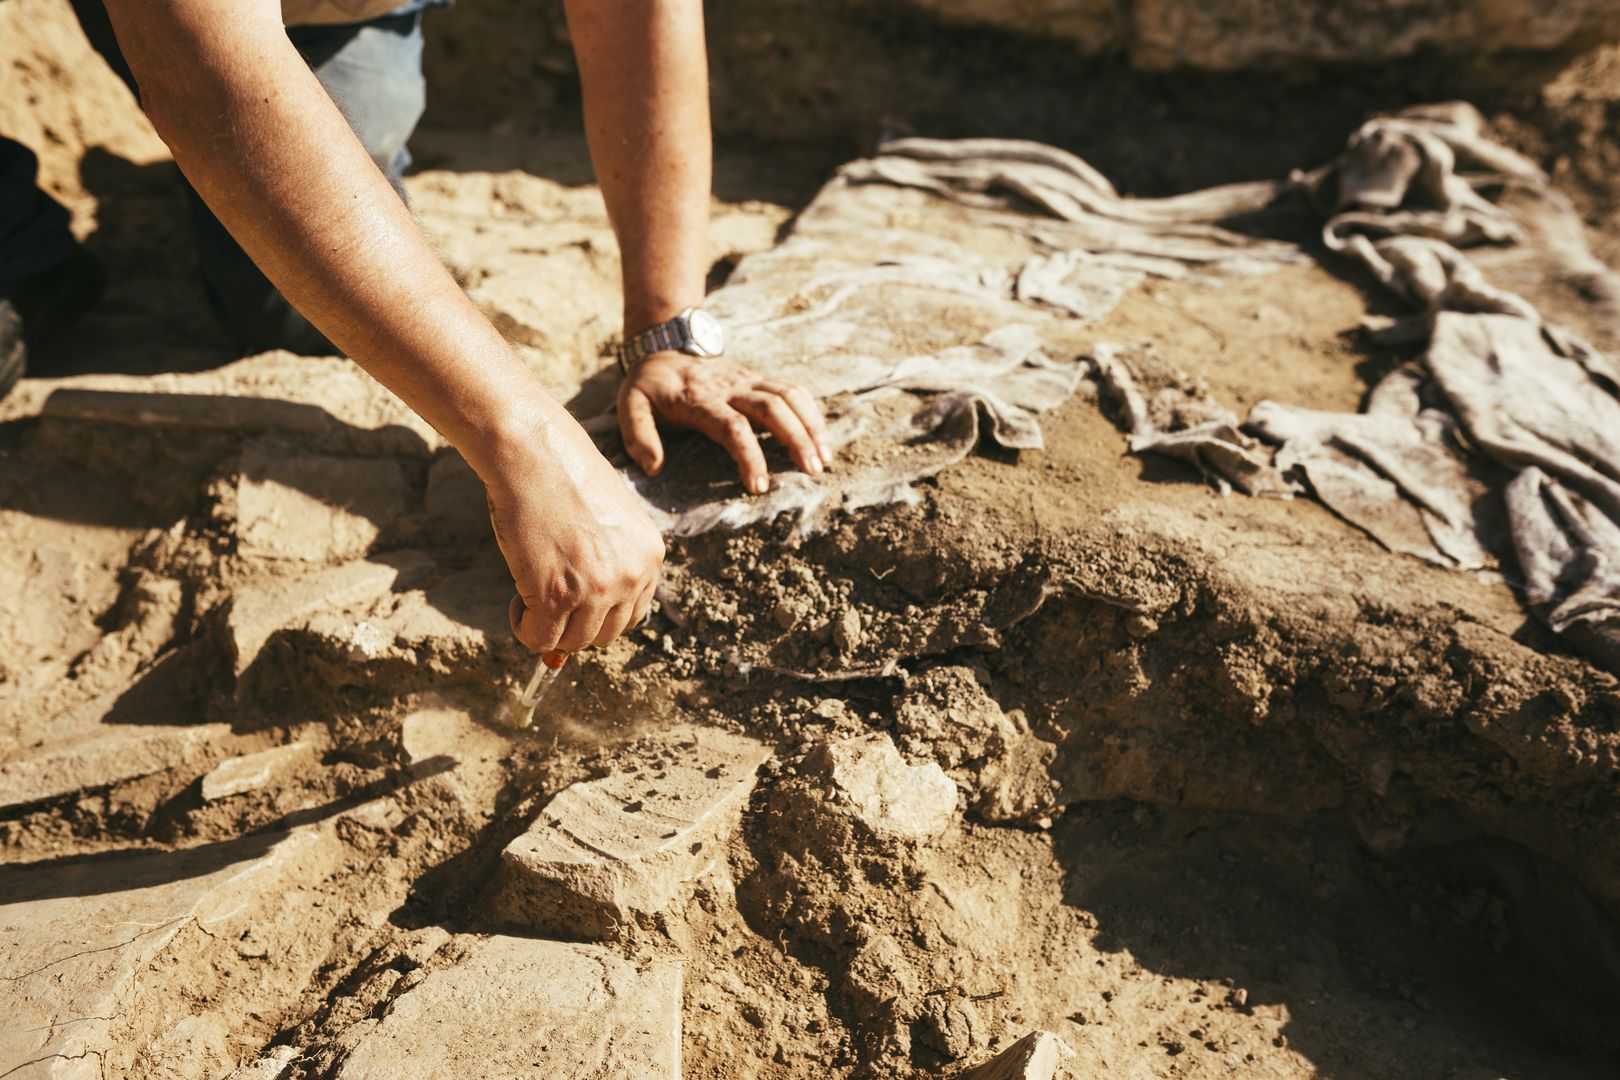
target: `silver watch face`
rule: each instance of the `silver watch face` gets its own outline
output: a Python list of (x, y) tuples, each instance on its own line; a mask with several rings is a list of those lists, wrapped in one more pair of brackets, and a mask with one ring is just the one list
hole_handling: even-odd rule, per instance
[(693, 346), (700, 355), (709, 356), (718, 356), (724, 352), (725, 336), (722, 326), (712, 315), (701, 309), (694, 309), (688, 317), (688, 328)]

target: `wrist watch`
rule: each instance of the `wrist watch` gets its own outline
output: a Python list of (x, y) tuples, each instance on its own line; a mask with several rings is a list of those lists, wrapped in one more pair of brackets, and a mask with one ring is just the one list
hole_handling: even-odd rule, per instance
[(723, 354), (725, 342), (724, 329), (714, 317), (700, 308), (687, 308), (671, 319), (653, 326), (627, 338), (618, 348), (617, 357), (622, 372), (628, 375), (634, 366), (646, 357), (661, 351), (679, 351), (701, 357), (714, 357)]

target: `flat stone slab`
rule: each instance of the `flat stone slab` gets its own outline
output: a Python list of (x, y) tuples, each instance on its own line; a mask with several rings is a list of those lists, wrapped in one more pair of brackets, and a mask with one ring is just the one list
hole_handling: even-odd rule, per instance
[(233, 596), (226, 622), (227, 640), (234, 654), (235, 673), (239, 676), (249, 668), (266, 642), (277, 632), (299, 624), (313, 614), (373, 599), (390, 591), (400, 572), (395, 566), (369, 561), (356, 561), (291, 577), (267, 579), (240, 587)]
[(398, 462), (392, 459), (281, 454), (252, 442), (242, 450), (236, 487), (236, 536), (239, 555), (327, 563), (359, 557), (368, 550), (382, 529), (406, 512), (405, 478)]
[(665, 961), (643, 966), (603, 947), (497, 935), (477, 942), (455, 966), (434, 972), (392, 1002), (382, 1019), (362, 1021), (341, 1038), (347, 1052), (335, 1074), (338, 1080), (396, 1080), (400, 1077), (588, 1077), (594, 1080), (681, 1080), (681, 966)]
[(772, 750), (756, 740), (714, 729), (697, 729), (673, 735), (613, 775), (564, 789), (545, 808), (527, 832), (510, 843), (503, 853), (503, 887), (497, 905), (502, 916), (520, 925), (548, 928), (595, 938), (613, 936), (615, 927), (639, 915), (656, 915), (673, 909), (689, 885), (723, 859), (725, 844), (737, 828), (760, 767)]
[(312, 753), (309, 743), (300, 741), (229, 759), (218, 765), (203, 777), (201, 784), (201, 794), (204, 801), (209, 802), (256, 789), (269, 783), (276, 775)]
[(37, 743), (0, 749), (0, 809), (8, 809), (69, 795), (82, 790), (102, 788), (192, 762), (230, 737), (230, 726), (219, 722), (190, 725), (141, 722), (146, 717), (130, 717), (131, 722), (108, 722), (108, 716), (119, 704), (121, 693), (112, 693), (85, 703), (51, 720)]
[(210, 371), (146, 375), (104, 374), (76, 376), (57, 382), (42, 408), (42, 418), (137, 427), (176, 427), (235, 432), (274, 431), (297, 436), (301, 445), (324, 452), (427, 458), (449, 444), (434, 429), (357, 366), (340, 358), (302, 357), (281, 351), (256, 355)]
[[(137, 1075), (137, 1059), (160, 1057), (177, 1071), (164, 1075), (225, 1074), (233, 1064), (204, 1041), (170, 1040), (169, 1054), (157, 1053), (165, 1034), (196, 1018), (187, 995), (200, 975), (233, 954), (237, 937), (250, 930), (275, 947), (277, 936), (306, 926), (293, 895), (304, 883), (320, 881), (334, 870), (344, 846), (332, 828), (257, 837), (182, 851), (99, 855), (34, 867), (0, 866), (0, 1044), (0, 1074), (14, 1080), (102, 1080), (106, 1077)], [(254, 1002), (269, 1008), (274, 995), (255, 985)]]
[(1000, 1054), (988, 1062), (959, 1074), (955, 1080), (1059, 1080), (1070, 1074), (1063, 1066), (1077, 1057), (1076, 1053), (1056, 1035), (1048, 1031), (1034, 1031), (1021, 1038)]

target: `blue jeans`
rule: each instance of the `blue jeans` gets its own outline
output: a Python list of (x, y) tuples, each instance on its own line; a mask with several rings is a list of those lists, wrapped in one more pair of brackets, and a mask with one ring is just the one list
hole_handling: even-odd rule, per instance
[[(356, 25), (291, 27), (287, 34), (378, 166), (404, 199), (403, 174), (411, 161), (406, 145), (426, 105), (422, 67), (421, 0), (414, 0), (391, 14)], [(194, 192), (185, 185), (204, 286), (214, 311), (247, 353), (279, 348), (320, 355), (336, 351), (274, 288)], [(0, 282), (34, 275), (64, 260), (74, 249), (67, 211), (36, 186), (36, 157), (23, 145), (0, 137)], [(101, 0), (74, 0), (74, 9), (92, 45), (139, 97), (139, 92), (114, 37)]]

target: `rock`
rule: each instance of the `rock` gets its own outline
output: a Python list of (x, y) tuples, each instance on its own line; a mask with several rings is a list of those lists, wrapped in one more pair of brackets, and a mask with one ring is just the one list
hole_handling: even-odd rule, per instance
[(498, 914), (516, 924), (597, 938), (613, 936), (615, 925), (672, 911), (693, 882), (723, 860), (725, 845), (737, 827), (760, 766), (770, 755), (770, 749), (755, 740), (712, 729), (698, 729), (660, 741), (638, 760), (601, 779), (573, 785), (556, 795), (528, 830), (505, 848), (502, 863), (503, 884), (496, 902)]
[[(320, 827), (170, 852), (108, 853), (55, 864), (0, 867), (0, 941), (0, 1074), (69, 1078), (146, 1075), (222, 1075), (235, 1062), (221, 1050), (223, 1031), (207, 1018), (259, 1013), (271, 1016), (295, 1003), (329, 953), (338, 922), (362, 915), (358, 906), (322, 907), (309, 886), (329, 879), (341, 866), (345, 847), (331, 821)], [(272, 978), (236, 956), (236, 942), (249, 930), (279, 958)], [(370, 920), (379, 922), (397, 901), (377, 889)], [(208, 1015), (194, 1018), (192, 1002), (209, 1001)], [(38, 1073), (22, 1068), (29, 1062), (41, 1063)]]
[(450, 450), (436, 458), (429, 470), (424, 501), (424, 510), (429, 520), (427, 524), (432, 534), (452, 542), (484, 539), (492, 534), (486, 490), (481, 480), (459, 453)]
[(260, 1058), (237, 1069), (228, 1076), (225, 1080), (280, 1080), (286, 1071), (289, 1064), (297, 1055), (296, 1049), (288, 1045), (274, 1048)]
[(849, 607), (844, 610), (833, 625), (833, 637), (835, 645), (841, 653), (850, 653), (858, 648), (864, 639), (864, 631), (860, 613), (855, 607)]
[(397, 461), (385, 458), (351, 458), (309, 455), (287, 455), (269, 451), (262, 443), (252, 443), (241, 454), (236, 493), (236, 534), (238, 554), (250, 557), (280, 558), (316, 562), (339, 562), (365, 554), (382, 530), (400, 517), (406, 508), (405, 478)]
[(864, 934), (864, 939), (849, 962), (845, 974), (845, 980), (858, 1009), (875, 1010), (887, 1002), (916, 1000), (922, 993), (925, 985), (902, 945), (890, 934), (875, 932)]
[(679, 1080), (681, 1073), (681, 968), (665, 960), (642, 966), (603, 947), (497, 935), (477, 942), (455, 966), (434, 972), (393, 1001), (381, 1019), (363, 1021), (341, 1038), (347, 1053), (335, 1073), (336, 1080), (391, 1080), (403, 1076), (440, 1077), (597, 1077), (606, 1080)]
[(924, 672), (908, 688), (896, 706), (894, 730), (907, 754), (931, 756), (943, 765), (964, 792), (971, 812), (991, 823), (1031, 823), (1050, 816), (1058, 806), (1060, 788), (1051, 780), (1050, 767), (1056, 756), (1056, 746), (1031, 734), (1020, 712), (1007, 715), (979, 682), (971, 670), (963, 667), (941, 667)]
[(1383, 63), (1425, 50), (1472, 55), (1508, 50), (1543, 51), (1576, 45), (1588, 47), (1620, 35), (1620, 9), (1609, 0), (1569, 0), (1553, 4), (1538, 0), (1455, 0), (1418, 4), (1397, 0), (1133, 0), (1129, 7), (1130, 56), (1134, 65), (1151, 69), (1186, 67), (1225, 71), (1290, 64)]
[(813, 604), (804, 597), (790, 594), (782, 597), (773, 609), (773, 617), (778, 626), (785, 631), (792, 631), (813, 614), (814, 610)]
[(974, 778), (972, 810), (982, 820), (997, 824), (1038, 824), (1044, 820), (1049, 828), (1051, 818), (1061, 807), (1061, 786), (1052, 779), (1050, 769), (1056, 757), (1056, 748), (1053, 744), (1026, 734), (1008, 748), (1003, 755), (985, 763)]
[(324, 679), (333, 685), (358, 685), (379, 677), (388, 680), (401, 693), (411, 689), (400, 680), (408, 672), (419, 681), (442, 683), (448, 676), (459, 682), (476, 682), (483, 688), (525, 667), (527, 653), (511, 634), (507, 610), (512, 593), (511, 577), (493, 546), (486, 557), (467, 569), (442, 577), (425, 590), (415, 589), (382, 596), (368, 609), (348, 612), (332, 611), (313, 614), (304, 622), (305, 645), (312, 658), (318, 658)]
[(429, 700), (404, 719), (401, 731), (401, 743), (412, 775), (423, 778), (448, 773), (441, 783), (450, 784), (452, 792), (465, 801), (475, 803), (480, 800), (466, 786), (472, 776), (484, 777), (491, 789), (501, 787), (503, 766), (499, 763), (511, 752), (511, 741), (500, 733), (476, 721), (471, 712), (450, 702)]
[(912, 766), (900, 755), (889, 735), (881, 732), (823, 745), (808, 756), (805, 770), (823, 779), (831, 807), (851, 815), (874, 836), (883, 840), (926, 841), (943, 833), (954, 820), (957, 802), (957, 788), (936, 762)]
[(1056, 1035), (1048, 1031), (1034, 1031), (1023, 1037), (989, 1062), (958, 1074), (956, 1080), (1055, 1080), (1067, 1072), (1059, 1072), (1064, 1063), (1078, 1056)]
[(416, 710), (402, 721), (401, 742), (408, 763), (414, 766), (438, 758), (456, 759), (471, 750), (494, 748), (504, 751), (509, 745), (508, 740), (476, 723), (465, 710), (453, 707), (430, 707)]
[(0, 809), (19, 807), (89, 789), (102, 788), (174, 768), (201, 767), (230, 743), (231, 731), (228, 723), (174, 724), (160, 722), (168, 710), (155, 714), (134, 710), (127, 700), (129, 692), (115, 692), (92, 700), (59, 716), (42, 718), (38, 724), (25, 722), (20, 746), (9, 748), (0, 767)]
[(70, 386), (54, 390), (42, 408), (42, 418), (139, 427), (180, 427), (234, 432), (275, 431), (297, 436), (300, 447), (309, 452), (426, 458), (448, 445), (444, 438), (392, 394), (349, 360), (300, 356), (269, 351), (208, 371), (133, 376), (117, 374), (75, 376)]
[[(236, 601), (227, 621), (227, 651), (239, 649), (234, 696), (238, 728), (281, 722), (290, 709), (306, 720), (350, 712), (357, 690), (379, 700), (398, 700), (417, 694), (457, 696), (475, 690), (487, 706), (490, 693), (509, 686), (533, 666), (533, 658), (512, 635), (506, 617), (512, 582), (493, 544), (469, 568), (435, 578), (431, 557), (419, 551), (390, 552), (387, 563), (360, 562), (326, 569), (292, 580), (255, 581)], [(404, 588), (404, 581), (431, 581), (427, 588)], [(341, 590), (337, 595), (324, 594), (323, 583)]]
[(968, 1057), (976, 1050), (988, 1044), (988, 1028), (976, 1004), (963, 991), (931, 994), (925, 998), (917, 1033), (919, 1040), (953, 1061)]
[(389, 593), (400, 572), (395, 566), (369, 561), (356, 561), (290, 578), (268, 578), (237, 588), (231, 600), (225, 623), (227, 640), (237, 676), (241, 676), (252, 664), (265, 643), (277, 632), (298, 625), (315, 613), (343, 608)]
[(1019, 731), (967, 667), (953, 666), (930, 669), (918, 676), (906, 689), (895, 709), (894, 732), (906, 753), (931, 756), (945, 768), (953, 770), (971, 762), (1001, 754), (1019, 739)]
[(204, 803), (253, 790), (268, 784), (277, 773), (292, 766), (301, 759), (311, 755), (312, 749), (308, 743), (299, 741), (232, 758), (222, 762), (202, 778), (201, 793)]

